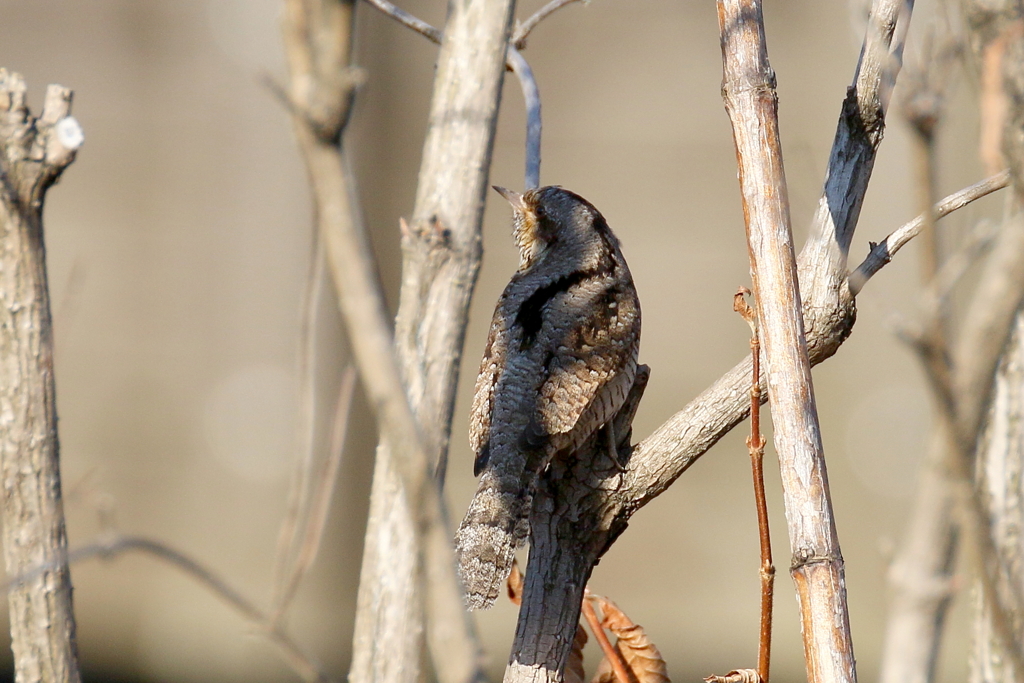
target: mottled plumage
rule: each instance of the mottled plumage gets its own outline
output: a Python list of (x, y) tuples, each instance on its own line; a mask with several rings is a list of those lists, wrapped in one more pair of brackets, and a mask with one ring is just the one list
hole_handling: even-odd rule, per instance
[(479, 488), (455, 537), (460, 569), (470, 608), (486, 608), (492, 604), (510, 570), (515, 549), (527, 539), (530, 508), (537, 478), (553, 457), (576, 448), (613, 417), (626, 398), (636, 372), (640, 327), (640, 307), (632, 279), (615, 237), (602, 216), (587, 200), (559, 187), (546, 187), (520, 194), (497, 188), (514, 206), (515, 238), (520, 251), (520, 266), (497, 303), (475, 389), (470, 425), (470, 443), (476, 454), (475, 474), (482, 475)]

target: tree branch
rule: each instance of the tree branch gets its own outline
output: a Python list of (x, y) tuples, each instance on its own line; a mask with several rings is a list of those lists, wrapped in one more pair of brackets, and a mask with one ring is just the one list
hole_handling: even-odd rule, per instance
[(532, 70), (520, 51), (516, 47), (510, 46), (508, 52), (508, 63), (519, 80), (524, 98), (527, 115), (527, 123), (524, 188), (528, 190), (538, 188), (540, 184), (541, 145), (542, 126), (540, 93)]
[[(507, 68), (515, 74), (520, 83), (527, 115), (527, 121), (525, 163), (525, 189), (533, 189), (539, 187), (542, 125), (540, 93), (532, 70), (521, 52), (525, 47), (525, 40), (530, 31), (546, 17), (561, 7), (577, 0), (552, 0), (517, 29), (516, 36), (510, 41), (506, 62)], [(442, 42), (442, 33), (434, 27), (399, 8), (386, 0), (366, 0), (374, 7), (437, 44)]]
[(72, 91), (53, 84), (48, 88), (41, 117), (33, 118), (26, 107), (26, 84), (20, 75), (0, 69), (0, 310), (0, 465), (3, 483), (3, 541), (7, 575), (17, 575), (34, 566), (47, 563), (49, 568), (8, 595), (16, 680), (78, 683), (80, 679), (62, 497), (60, 473), (53, 357), (53, 339), (42, 220), (45, 193), (70, 163), (83, 141), (82, 129), (70, 114)]
[(56, 562), (46, 562), (30, 567), (0, 583), (0, 590), (10, 591), (31, 583), (61, 567), (81, 561), (94, 558), (109, 559), (128, 552), (141, 552), (162, 560), (191, 576), (221, 598), (248, 620), (261, 627), (264, 635), (279, 648), (291, 667), (305, 680), (311, 683), (335, 683), (318, 662), (305, 653), (272, 617), (257, 606), (226, 581), (191, 557), (161, 542), (138, 536), (114, 534), (66, 553), (64, 559)]
[[(370, 550), (365, 554), (353, 660), (352, 680), (377, 680), (375, 666), (403, 680), (420, 667), (422, 644), (421, 570), (433, 602), (459, 602), (460, 592), (441, 493), (432, 476), (432, 433), (423, 433), (407, 397), (388, 315), (365, 225), (356, 202), (354, 185), (341, 140), (358, 79), (349, 64), (355, 0), (287, 0), (284, 34), (291, 77), (289, 100), (300, 145), (313, 188), (320, 238), (324, 242), (342, 316), (367, 395), (375, 413), (382, 438), (377, 459), (377, 472), (391, 475), (374, 483), (389, 481), (392, 502), (386, 513), (405, 530), (405, 542), (391, 566), (408, 568), (399, 587), (398, 614), (367, 598), (365, 592), (380, 584), (377, 574), (366, 567), (376, 556)], [(479, 671), (474, 641), (463, 618), (464, 630), (453, 627), (461, 621), (446, 623), (443, 631), (434, 622), (430, 632), (449, 634), (451, 643), (465, 643), (461, 649), (433, 650), (435, 669), (445, 683), (473, 679)], [(393, 629), (369, 643), (364, 636), (367, 622)], [(367, 531), (370, 548), (376, 547), (379, 529), (371, 524)], [(391, 623), (385, 616), (398, 616)]]
[[(850, 274), (849, 281), (850, 290), (854, 296), (860, 293), (867, 281), (891, 260), (894, 255), (909, 241), (920, 234), (927, 219), (927, 214), (922, 214), (891, 233), (879, 243), (872, 244), (869, 254), (861, 264)], [(1010, 182), (1010, 174), (1008, 170), (1004, 171), (963, 189), (944, 198), (933, 207), (934, 219), (940, 219), (978, 199), (1008, 186)]]
[(760, 0), (718, 0), (718, 10), (723, 60), (723, 96), (733, 129), (757, 312), (759, 338), (764, 350), (767, 380), (792, 553), (791, 571), (801, 610), (805, 660), (810, 683), (854, 683), (856, 675), (845, 587), (845, 571), (834, 520), (804, 330), (778, 122), (778, 106), (774, 73), (769, 65)]

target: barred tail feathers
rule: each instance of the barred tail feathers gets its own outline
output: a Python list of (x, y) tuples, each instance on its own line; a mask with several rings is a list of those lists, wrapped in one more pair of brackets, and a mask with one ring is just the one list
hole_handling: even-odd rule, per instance
[(529, 516), (532, 486), (524, 486), (519, 480), (510, 486), (503, 486), (501, 481), (490, 472), (485, 472), (479, 487), (455, 536), (455, 543), (460, 575), (466, 592), (467, 605), (471, 609), (487, 609), (493, 604), (511, 570), (516, 549), (525, 542), (529, 529)]

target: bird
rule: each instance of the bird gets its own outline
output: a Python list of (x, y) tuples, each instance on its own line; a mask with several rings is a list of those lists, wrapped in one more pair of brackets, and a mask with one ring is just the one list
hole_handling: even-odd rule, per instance
[(528, 538), (531, 506), (538, 479), (552, 459), (573, 451), (600, 429), (608, 429), (608, 447), (617, 462), (611, 421), (626, 399), (637, 371), (641, 321), (640, 306), (633, 279), (616, 238), (601, 213), (586, 199), (559, 186), (546, 186), (521, 193), (493, 186), (513, 206), (514, 239), (519, 250), (519, 266), (496, 303), (472, 402), (469, 436), (475, 454), (474, 475), (480, 477), (479, 487), (455, 536), (455, 547), (468, 608), (483, 609), (491, 607), (512, 567), (515, 552)]

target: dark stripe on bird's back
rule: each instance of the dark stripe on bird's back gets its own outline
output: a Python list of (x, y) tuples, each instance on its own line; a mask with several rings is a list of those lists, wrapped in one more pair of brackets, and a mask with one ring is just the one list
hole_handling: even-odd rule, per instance
[(577, 271), (560, 278), (540, 288), (534, 292), (524, 301), (516, 315), (516, 324), (524, 331), (520, 344), (520, 351), (528, 350), (535, 341), (543, 323), (543, 308), (550, 300), (560, 293), (567, 291), (587, 278), (599, 275), (597, 271)]

